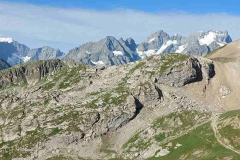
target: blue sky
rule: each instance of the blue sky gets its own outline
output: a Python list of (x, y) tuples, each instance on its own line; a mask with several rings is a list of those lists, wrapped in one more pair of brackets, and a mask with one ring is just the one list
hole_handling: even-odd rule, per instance
[(240, 14), (239, 5), (240, 5), (240, 1), (238, 0), (183, 0), (9, 0), (8, 2), (28, 3), (32, 4), (41, 5), (55, 6), (69, 8), (75, 7), (76, 8), (83, 8), (99, 10), (110, 10), (118, 8), (122, 8), (129, 9), (138, 10), (146, 12), (173, 11), (185, 11), (185, 12), (198, 14), (203, 13), (223, 13)]
[(231, 37), (235, 40), (240, 38), (240, 11), (238, 8), (240, 2), (233, 0), (203, 0), (199, 1), (181, 0), (150, 0), (146, 1), (140, 0), (72, 0), (65, 1), (61, 0), (6, 0), (0, 2), (0, 36), (11, 37), (15, 40), (27, 45), (32, 48), (42, 47), (47, 45), (67, 52), (71, 49), (90, 41), (97, 41), (107, 36), (114, 36), (117, 38), (125, 38), (132, 37), (138, 43), (146, 40), (149, 35), (159, 30), (163, 30), (170, 35), (177, 33), (186, 36), (200, 30), (204, 31), (213, 30), (228, 30)]

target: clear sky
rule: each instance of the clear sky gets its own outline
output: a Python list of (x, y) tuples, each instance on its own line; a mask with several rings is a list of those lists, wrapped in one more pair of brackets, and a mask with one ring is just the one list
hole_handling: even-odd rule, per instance
[(148, 12), (171, 11), (179, 10), (184, 11), (191, 13), (223, 13), (240, 14), (240, 10), (239, 8), (240, 4), (240, 0), (9, 0), (8, 2), (28, 3), (32, 4), (41, 5), (55, 6), (68, 8), (77, 7), (90, 9), (101, 10), (110, 10), (118, 8), (121, 8), (137, 10)]
[(66, 52), (71, 49), (89, 41), (96, 41), (109, 35), (118, 38), (122, 37), (125, 38), (132, 37), (139, 43), (145, 40), (150, 34), (162, 29), (171, 35), (177, 33), (185, 36), (197, 31), (202, 30), (207, 31), (212, 29), (217, 30), (228, 30), (230, 35), (234, 40), (240, 38), (240, 10), (238, 6), (240, 6), (240, 1), (234, 0), (170, 0), (81, 0), (6, 0), (0, 2), (0, 36), (10, 37), (33, 48), (48, 45), (62, 50)]

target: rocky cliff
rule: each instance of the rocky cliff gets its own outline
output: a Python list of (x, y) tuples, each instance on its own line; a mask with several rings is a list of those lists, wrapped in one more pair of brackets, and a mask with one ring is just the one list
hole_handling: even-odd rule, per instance
[(43, 79), (46, 75), (51, 74), (53, 74), (61, 70), (64, 65), (60, 60), (56, 59), (57, 60), (38, 61), (26, 63), (21, 65), (15, 66), (11, 68), (3, 70), (0, 71), (0, 87), (3, 88), (13, 85), (25, 83), (30, 84), (34, 84), (38, 82)]

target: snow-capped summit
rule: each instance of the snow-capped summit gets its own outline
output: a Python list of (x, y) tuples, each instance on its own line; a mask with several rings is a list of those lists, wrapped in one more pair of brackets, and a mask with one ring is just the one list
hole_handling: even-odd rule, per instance
[(13, 42), (13, 39), (12, 38), (0, 37), (0, 42), (4, 42), (11, 43)]
[(201, 31), (199, 31), (189, 36), (185, 37), (182, 36), (178, 34), (174, 34), (171, 38), (168, 34), (161, 30), (151, 35), (150, 35), (146, 41), (138, 45), (137, 49), (137, 53), (138, 53), (140, 57), (144, 58), (152, 55), (170, 53), (174, 52), (177, 53), (181, 53), (198, 55), (200, 56), (206, 54), (211, 51), (223, 46), (231, 42), (232, 42), (232, 40), (227, 31), (219, 31), (211, 30), (207, 32)]
[(201, 32), (201, 36), (199, 37), (199, 41), (200, 45), (205, 45), (209, 46), (211, 43), (215, 41), (215, 42), (221, 46), (222, 46), (232, 41), (230, 37), (229, 38), (228, 33), (226, 30), (225, 32), (212, 30), (208, 32)]

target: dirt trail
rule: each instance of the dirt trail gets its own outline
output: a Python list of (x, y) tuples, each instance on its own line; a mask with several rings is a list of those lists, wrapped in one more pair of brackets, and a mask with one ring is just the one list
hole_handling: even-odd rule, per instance
[(215, 136), (220, 145), (221, 145), (225, 148), (230, 150), (238, 154), (239, 156), (240, 154), (240, 152), (234, 149), (234, 148), (223, 143), (220, 138), (220, 133), (218, 131), (217, 125), (217, 121), (219, 117), (220, 116), (216, 116), (212, 121), (211, 126)]

